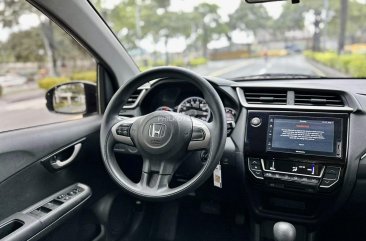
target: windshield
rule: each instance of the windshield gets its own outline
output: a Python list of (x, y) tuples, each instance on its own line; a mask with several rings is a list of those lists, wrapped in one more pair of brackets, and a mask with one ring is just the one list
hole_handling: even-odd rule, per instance
[(366, 69), (366, 0), (331, 0), (303, 0), (299, 5), (288, 2), (276, 2), (260, 4), (248, 4), (244, 1), (236, 0), (213, 0), (209, 1), (189, 0), (160, 0), (156, 1), (144, 0), (93, 0), (92, 2), (120, 40), (142, 71), (156, 66), (169, 65), (186, 67), (204, 75), (232, 78), (242, 78), (246, 76), (268, 75), (273, 74), (285, 76), (289, 73), (293, 79), (299, 76), (346, 77), (366, 77)]

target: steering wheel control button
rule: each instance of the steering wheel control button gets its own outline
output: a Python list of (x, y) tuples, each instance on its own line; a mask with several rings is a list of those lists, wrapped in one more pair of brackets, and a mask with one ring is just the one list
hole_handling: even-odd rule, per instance
[(131, 124), (122, 124), (118, 126), (116, 130), (117, 135), (126, 136), (124, 137), (129, 137), (130, 135), (130, 130)]
[(204, 130), (202, 128), (198, 127), (194, 127), (193, 129), (192, 136), (191, 140), (194, 141), (202, 141), (204, 140), (206, 135), (205, 134)]
[(259, 127), (262, 123), (262, 121), (259, 117), (255, 117), (253, 118), (252, 118), (250, 122), (251, 126), (255, 127)]

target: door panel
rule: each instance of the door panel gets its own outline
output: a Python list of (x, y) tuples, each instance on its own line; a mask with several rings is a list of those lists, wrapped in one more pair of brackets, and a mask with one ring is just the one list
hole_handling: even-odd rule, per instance
[(39, 160), (73, 142), (99, 130), (100, 122), (100, 116), (94, 116), (75, 121), (71, 121), (48, 125), (0, 133), (0, 185), (8, 178), (26, 167)]
[[(99, 130), (101, 117), (97, 116), (85, 118), (84, 119), (8, 132), (0, 133), (0, 227), (3, 220), (16, 213), (21, 212), (47, 198), (76, 183), (81, 183), (87, 185), (93, 194), (87, 202), (86, 208), (112, 190), (116, 190), (116, 185), (112, 182), (104, 168), (100, 153), (99, 142)], [(63, 169), (58, 171), (49, 171), (41, 162), (41, 160), (61, 150), (70, 145), (74, 145), (77, 140), (82, 140), (82, 146), (74, 161)], [(61, 225), (57, 222), (52, 224), (52, 228)]]

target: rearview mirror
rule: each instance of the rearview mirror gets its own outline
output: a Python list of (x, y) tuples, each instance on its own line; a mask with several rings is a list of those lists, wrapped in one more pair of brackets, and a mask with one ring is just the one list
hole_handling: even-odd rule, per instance
[(52, 112), (63, 114), (89, 114), (97, 112), (96, 103), (96, 85), (92, 83), (77, 81), (79, 82), (71, 82), (62, 84), (54, 87), (47, 91), (46, 96), (46, 105), (48, 110)]
[[(268, 2), (283, 1), (287, 1), (285, 0), (245, 0), (246, 2), (251, 4), (254, 3), (263, 3)], [(291, 0), (293, 1), (295, 0)]]

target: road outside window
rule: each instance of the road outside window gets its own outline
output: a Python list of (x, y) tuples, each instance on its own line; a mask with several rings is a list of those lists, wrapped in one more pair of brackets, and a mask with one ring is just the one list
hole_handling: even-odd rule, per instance
[[(94, 59), (73, 39), (54, 23), (35, 9), (25, 1), (5, 1), (0, 7), (0, 128), (0, 132), (17, 129), (83, 118), (81, 114), (71, 115), (51, 113), (47, 110), (45, 95), (46, 91), (59, 84), (76, 81), (96, 82), (96, 65)], [(75, 103), (82, 103), (84, 97), (76, 87), (72, 94), (60, 91), (57, 97), (58, 105), (60, 109), (68, 107), (64, 104), (68, 101)], [(74, 106), (76, 114), (82, 112), (82, 106)]]

